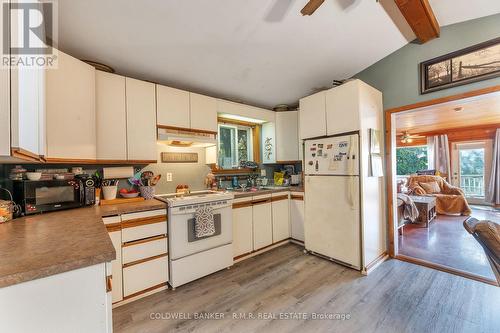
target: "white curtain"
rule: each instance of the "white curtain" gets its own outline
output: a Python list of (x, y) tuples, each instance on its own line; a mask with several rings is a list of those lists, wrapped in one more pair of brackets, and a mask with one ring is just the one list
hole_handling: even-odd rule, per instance
[(445, 175), (450, 179), (451, 172), (450, 161), (450, 155), (448, 139), (447, 135), (436, 135), (427, 137), (428, 159), (429, 169), (434, 169)]
[(487, 197), (487, 201), (495, 205), (500, 205), (500, 129), (497, 129), (494, 144), (491, 172), (491, 174)]

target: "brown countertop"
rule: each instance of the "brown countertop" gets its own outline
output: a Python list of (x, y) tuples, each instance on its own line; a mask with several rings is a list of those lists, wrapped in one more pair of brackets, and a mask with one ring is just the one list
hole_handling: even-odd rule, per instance
[(101, 218), (105, 216), (109, 216), (127, 213), (166, 208), (165, 204), (156, 200), (147, 200), (139, 203), (80, 208), (29, 216), (16, 219), (0, 225), (0, 288), (73, 270), (113, 260), (116, 256), (115, 251)]
[(236, 199), (255, 196), (275, 193), (280, 192), (304, 192), (304, 188), (301, 186), (292, 186), (290, 187), (285, 187), (269, 189), (260, 189), (256, 191), (252, 191), (248, 190), (244, 191), (244, 192), (240, 190), (234, 191), (229, 191), (234, 194), (235, 199)]

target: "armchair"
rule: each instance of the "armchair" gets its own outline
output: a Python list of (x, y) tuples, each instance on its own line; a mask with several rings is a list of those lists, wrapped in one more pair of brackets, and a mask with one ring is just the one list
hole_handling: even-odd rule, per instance
[[(463, 190), (448, 183), (446, 180), (439, 176), (425, 175), (419, 175), (410, 177), (408, 186), (414, 195), (423, 196), (431, 196), (436, 198), (436, 210), (438, 214), (453, 214), (470, 215), (472, 211), (465, 197)], [(428, 193), (421, 185), (421, 183), (429, 183), (432, 182), (437, 182), (440, 191), (432, 193)]]

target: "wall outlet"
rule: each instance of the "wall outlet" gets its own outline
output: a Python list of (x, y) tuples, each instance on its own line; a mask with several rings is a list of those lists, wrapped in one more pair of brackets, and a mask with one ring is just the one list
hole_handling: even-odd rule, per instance
[(260, 171), (261, 177), (266, 177), (266, 170), (265, 169), (261, 169)]
[(168, 173), (166, 174), (167, 180), (167, 182), (172, 182), (172, 173)]

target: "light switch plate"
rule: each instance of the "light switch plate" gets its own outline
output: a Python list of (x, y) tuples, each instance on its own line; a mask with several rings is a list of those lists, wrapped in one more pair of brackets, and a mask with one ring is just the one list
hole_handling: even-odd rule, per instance
[(261, 175), (261, 177), (266, 177), (266, 170), (265, 169), (261, 169), (260, 171)]
[(166, 174), (167, 178), (167, 182), (172, 182), (172, 173), (168, 173)]

